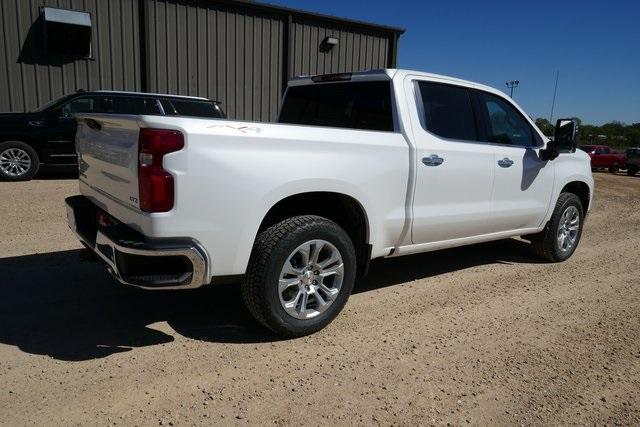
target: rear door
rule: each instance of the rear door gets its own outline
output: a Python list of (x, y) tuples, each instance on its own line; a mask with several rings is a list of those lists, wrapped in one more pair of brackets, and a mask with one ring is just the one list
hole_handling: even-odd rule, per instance
[(491, 232), (503, 232), (527, 228), (535, 228), (539, 226), (547, 213), (554, 182), (554, 162), (540, 160), (540, 150), (543, 144), (541, 137), (536, 133), (533, 127), (520, 111), (507, 99), (484, 91), (474, 90), (482, 122), (484, 139), (495, 148), (495, 158), (492, 166), (495, 176), (492, 199), (493, 213), (489, 222)]
[(89, 96), (84, 96), (75, 98), (52, 111), (46, 121), (41, 133), (44, 144), (48, 164), (72, 164), (76, 162), (75, 141), (75, 137), (77, 125), (74, 116), (77, 113), (88, 113), (93, 111), (95, 99)]
[(494, 163), (494, 147), (480, 140), (471, 94), (469, 88), (428, 81), (414, 80), (407, 89), (408, 99), (418, 101), (409, 106), (416, 109), (417, 122), (412, 124), (417, 153), (416, 164), (416, 178), (413, 208), (412, 241), (416, 244), (470, 237), (488, 233), (492, 209), (491, 197), (495, 172)]

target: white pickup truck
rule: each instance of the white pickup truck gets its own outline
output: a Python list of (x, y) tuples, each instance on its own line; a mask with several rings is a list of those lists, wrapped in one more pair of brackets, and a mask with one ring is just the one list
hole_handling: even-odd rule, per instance
[(275, 332), (289, 337), (309, 334), (326, 326), (346, 304), (357, 275), (366, 273), (370, 259), (411, 254), (517, 236), (530, 240), (534, 254), (553, 262), (566, 260), (576, 250), (593, 193), (593, 181), (588, 154), (575, 149), (575, 122), (559, 119), (554, 141), (548, 141), (522, 109), (500, 91), (479, 84), (431, 74), (391, 69), (367, 72), (303, 77), (290, 81), (277, 123), (265, 123), (153, 116), (80, 115), (76, 142), (79, 165), (81, 195), (66, 199), (69, 224), (83, 243), (103, 260), (114, 277), (124, 284), (149, 289), (184, 289), (231, 281), (241, 282), (243, 298), (254, 317)]

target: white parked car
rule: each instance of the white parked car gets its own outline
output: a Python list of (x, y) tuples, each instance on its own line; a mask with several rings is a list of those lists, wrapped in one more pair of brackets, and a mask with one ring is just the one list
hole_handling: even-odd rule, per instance
[(377, 71), (297, 78), (289, 83), (277, 124), (161, 116), (81, 115), (76, 139), (82, 195), (67, 199), (69, 224), (84, 244), (107, 264), (109, 271), (122, 283), (147, 289), (184, 289), (231, 281), (240, 281), (245, 301), (254, 317), (278, 334), (296, 337), (322, 329), (340, 312), (352, 291), (355, 276), (366, 273), (370, 259), (404, 255), (517, 236), (530, 240), (534, 253), (554, 263), (571, 257), (579, 242), (586, 214), (591, 205), (593, 186), (589, 157), (575, 147), (575, 122), (559, 120), (554, 141), (548, 141), (522, 109), (500, 91), (482, 85), (438, 75), (393, 69)]

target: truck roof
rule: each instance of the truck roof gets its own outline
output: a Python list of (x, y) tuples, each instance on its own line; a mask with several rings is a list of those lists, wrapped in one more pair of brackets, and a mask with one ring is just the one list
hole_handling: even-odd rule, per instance
[(202, 97), (191, 96), (170, 94), (154, 93), (142, 92), (126, 91), (104, 90), (97, 90), (93, 91), (82, 91), (82, 93), (87, 94), (113, 94), (118, 95), (141, 96), (154, 96), (166, 98), (177, 98), (203, 101), (218, 102), (214, 100), (209, 100), (208, 98)]
[(397, 69), (387, 68), (385, 69), (376, 69), (356, 72), (314, 75), (304, 75), (298, 76), (290, 80), (288, 86), (300, 86), (318, 83), (326, 83), (342, 81), (362, 81), (391, 80), (395, 78), (402, 78), (409, 75), (419, 77), (425, 79), (443, 83), (447, 83), (479, 89), (488, 92), (499, 94), (504, 97), (508, 95), (492, 87), (466, 80), (448, 76), (406, 69)]

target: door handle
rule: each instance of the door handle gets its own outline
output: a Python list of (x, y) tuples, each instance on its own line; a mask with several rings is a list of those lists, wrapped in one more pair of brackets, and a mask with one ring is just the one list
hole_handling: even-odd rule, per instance
[(514, 161), (506, 157), (501, 160), (498, 161), (498, 165), (501, 167), (506, 168), (511, 167), (514, 163)]
[(425, 158), (424, 156), (422, 159), (422, 163), (427, 166), (437, 166), (443, 163), (444, 159), (435, 154), (433, 154)]

